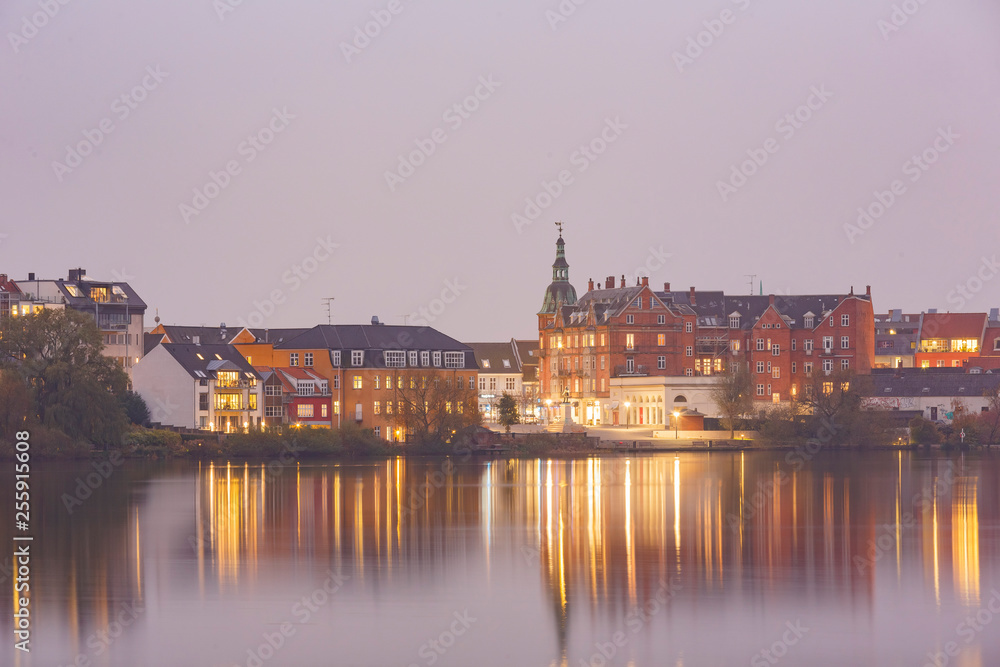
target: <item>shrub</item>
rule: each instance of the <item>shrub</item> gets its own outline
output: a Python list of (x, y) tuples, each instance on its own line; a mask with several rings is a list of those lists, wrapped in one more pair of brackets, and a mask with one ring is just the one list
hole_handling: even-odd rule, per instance
[(934, 423), (919, 416), (912, 419), (909, 423), (910, 437), (912, 443), (925, 445), (941, 443), (941, 434)]

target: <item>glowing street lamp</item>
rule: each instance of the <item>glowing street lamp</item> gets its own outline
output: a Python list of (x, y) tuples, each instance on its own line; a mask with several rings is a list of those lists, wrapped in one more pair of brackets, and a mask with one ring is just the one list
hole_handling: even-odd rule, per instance
[(675, 424), (675, 440), (678, 439), (678, 435), (679, 421), (680, 412), (676, 410), (673, 413)]

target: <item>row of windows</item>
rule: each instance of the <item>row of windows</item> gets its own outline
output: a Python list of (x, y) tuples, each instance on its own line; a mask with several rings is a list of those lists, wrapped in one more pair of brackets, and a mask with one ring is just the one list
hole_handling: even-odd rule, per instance
[[(393, 415), (395, 410), (395, 414), (404, 414), (405, 410), (405, 405), (403, 401), (391, 402), (393, 401), (385, 401), (384, 405), (385, 415)], [(445, 401), (445, 411), (450, 414), (456, 410), (459, 414), (464, 413), (464, 402), (460, 401), (453, 403), (450, 401)], [(382, 415), (383, 404), (382, 401), (373, 401), (373, 415)], [(410, 404), (410, 413), (416, 412), (416, 405)], [(424, 411), (429, 410), (429, 403), (424, 401)]]
[[(480, 377), (479, 380), (479, 388), (482, 392), (487, 390), (487, 383), (489, 391), (494, 391), (498, 389), (497, 382), (497, 378), (493, 377), (488, 378)], [(505, 383), (504, 391), (514, 391), (516, 388), (516, 379), (513, 377), (507, 377), (505, 379)]]
[[(394, 381), (392, 374), (384, 376), (384, 389), (391, 390), (395, 383), (395, 387), (400, 390), (404, 389), (404, 376), (400, 375), (396, 376)], [(353, 389), (359, 390), (363, 388), (363, 376), (355, 375), (352, 383)], [(379, 375), (373, 376), (374, 389), (378, 390), (383, 388), (383, 378)], [(410, 389), (416, 389), (417, 385), (417, 380), (416, 376), (411, 376), (409, 380)], [(475, 388), (475, 376), (468, 376), (468, 388), (474, 390)], [(464, 385), (465, 381), (463, 376), (456, 376), (455, 380), (457, 385)], [(428, 379), (427, 375), (420, 378), (421, 387), (426, 387)], [(451, 378), (445, 380), (446, 386), (450, 386)], [(339, 388), (336, 381), (335, 377), (335, 388)], [(434, 382), (440, 381), (432, 378)]]
[[(410, 368), (419, 366), (426, 367), (442, 367), (442, 351), (410, 351), (388, 350), (383, 352), (385, 366), (390, 367), (406, 367), (408, 360)], [(443, 352), (444, 368), (465, 368), (465, 352)], [(352, 350), (351, 355), (351, 367), (360, 367), (364, 365), (364, 350)], [(314, 355), (311, 351), (302, 354), (303, 366), (308, 367), (314, 366)], [(342, 362), (342, 352), (338, 350), (332, 352), (332, 362), (334, 367), (340, 367)], [(289, 353), (289, 365), (293, 367), (299, 366), (300, 355), (296, 352)]]
[[(780, 356), (780, 346), (777, 344), (771, 344), (769, 339), (757, 338), (755, 342), (757, 351), (766, 351), (769, 344), (773, 356)], [(824, 336), (822, 342), (824, 351), (829, 351), (833, 349), (834, 345), (834, 336)], [(809, 352), (813, 351), (814, 347), (813, 339), (806, 339), (802, 342), (804, 351)], [(850, 336), (842, 336), (840, 340), (840, 349), (850, 349)], [(793, 338), (791, 341), (791, 350), (796, 352), (797, 344), (797, 340)]]

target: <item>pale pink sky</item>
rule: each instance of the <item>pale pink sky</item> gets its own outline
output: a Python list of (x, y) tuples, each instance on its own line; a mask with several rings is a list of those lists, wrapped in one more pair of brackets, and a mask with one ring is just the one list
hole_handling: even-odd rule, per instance
[[(649, 266), (653, 284), (744, 292), (748, 273), (763, 279), (765, 292), (839, 292), (872, 284), (876, 308), (985, 310), (1000, 305), (1000, 276), (959, 305), (953, 289), (978, 274), (995, 251), (998, 229), (1000, 6), (987, 0), (911, 3), (916, 12), (890, 33), (894, 2), (758, 0), (672, 3), (590, 0), (556, 23), (559, 1), (244, 2), (219, 15), (228, 0), (166, 3), (54, 2), (47, 18), (37, 1), (12, 0), (0, 6), (0, 203), (0, 273), (57, 277), (80, 265), (96, 278), (126, 277), (166, 323), (301, 326), (326, 321), (322, 297), (334, 297), (334, 321), (403, 323), (403, 316), (432, 308), (430, 324), (464, 341), (532, 336), (554, 253), (554, 220), (564, 220), (571, 279), (582, 294), (588, 281)], [(844, 229), (898, 180), (896, 196), (882, 216), (856, 235)], [(526, 198), (548, 197), (542, 180), (556, 196), (533, 224), (516, 227), (511, 215), (525, 215)], [(748, 151), (764, 163), (739, 188), (719, 192)], [(374, 16), (388, 24), (348, 57), (342, 46)], [(85, 132), (101, 142), (76, 167), (63, 169), (68, 146), (87, 141)], [(225, 186), (195, 215), (195, 190), (212, 183), (210, 172)], [(433, 150), (410, 175), (398, 162), (419, 143)], [(906, 162), (927, 150), (936, 161), (924, 170)], [(703, 46), (686, 62), (679, 57), (699, 35)], [(604, 153), (587, 158), (578, 148), (593, 141)], [(780, 120), (811, 101), (795, 125)], [(450, 109), (478, 91), (464, 114)], [(266, 146), (243, 142), (262, 131)], [(387, 170), (407, 177), (387, 183)]]

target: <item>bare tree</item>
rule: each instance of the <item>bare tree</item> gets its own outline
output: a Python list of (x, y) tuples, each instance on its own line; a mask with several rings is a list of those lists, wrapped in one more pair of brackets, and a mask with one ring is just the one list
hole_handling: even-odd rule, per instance
[(746, 364), (734, 362), (726, 373), (717, 375), (717, 384), (713, 387), (711, 394), (722, 417), (722, 424), (731, 431), (731, 438), (735, 437), (735, 429), (739, 420), (753, 410), (752, 380), (749, 368)]
[(400, 372), (393, 380), (391, 400), (387, 400), (383, 416), (391, 428), (401, 430), (417, 444), (426, 445), (435, 445), (448, 442), (453, 433), (469, 426), (481, 424), (477, 391), (466, 384), (465, 376), (452, 371), (444, 372), (434, 371), (430, 373), (414, 370)]

